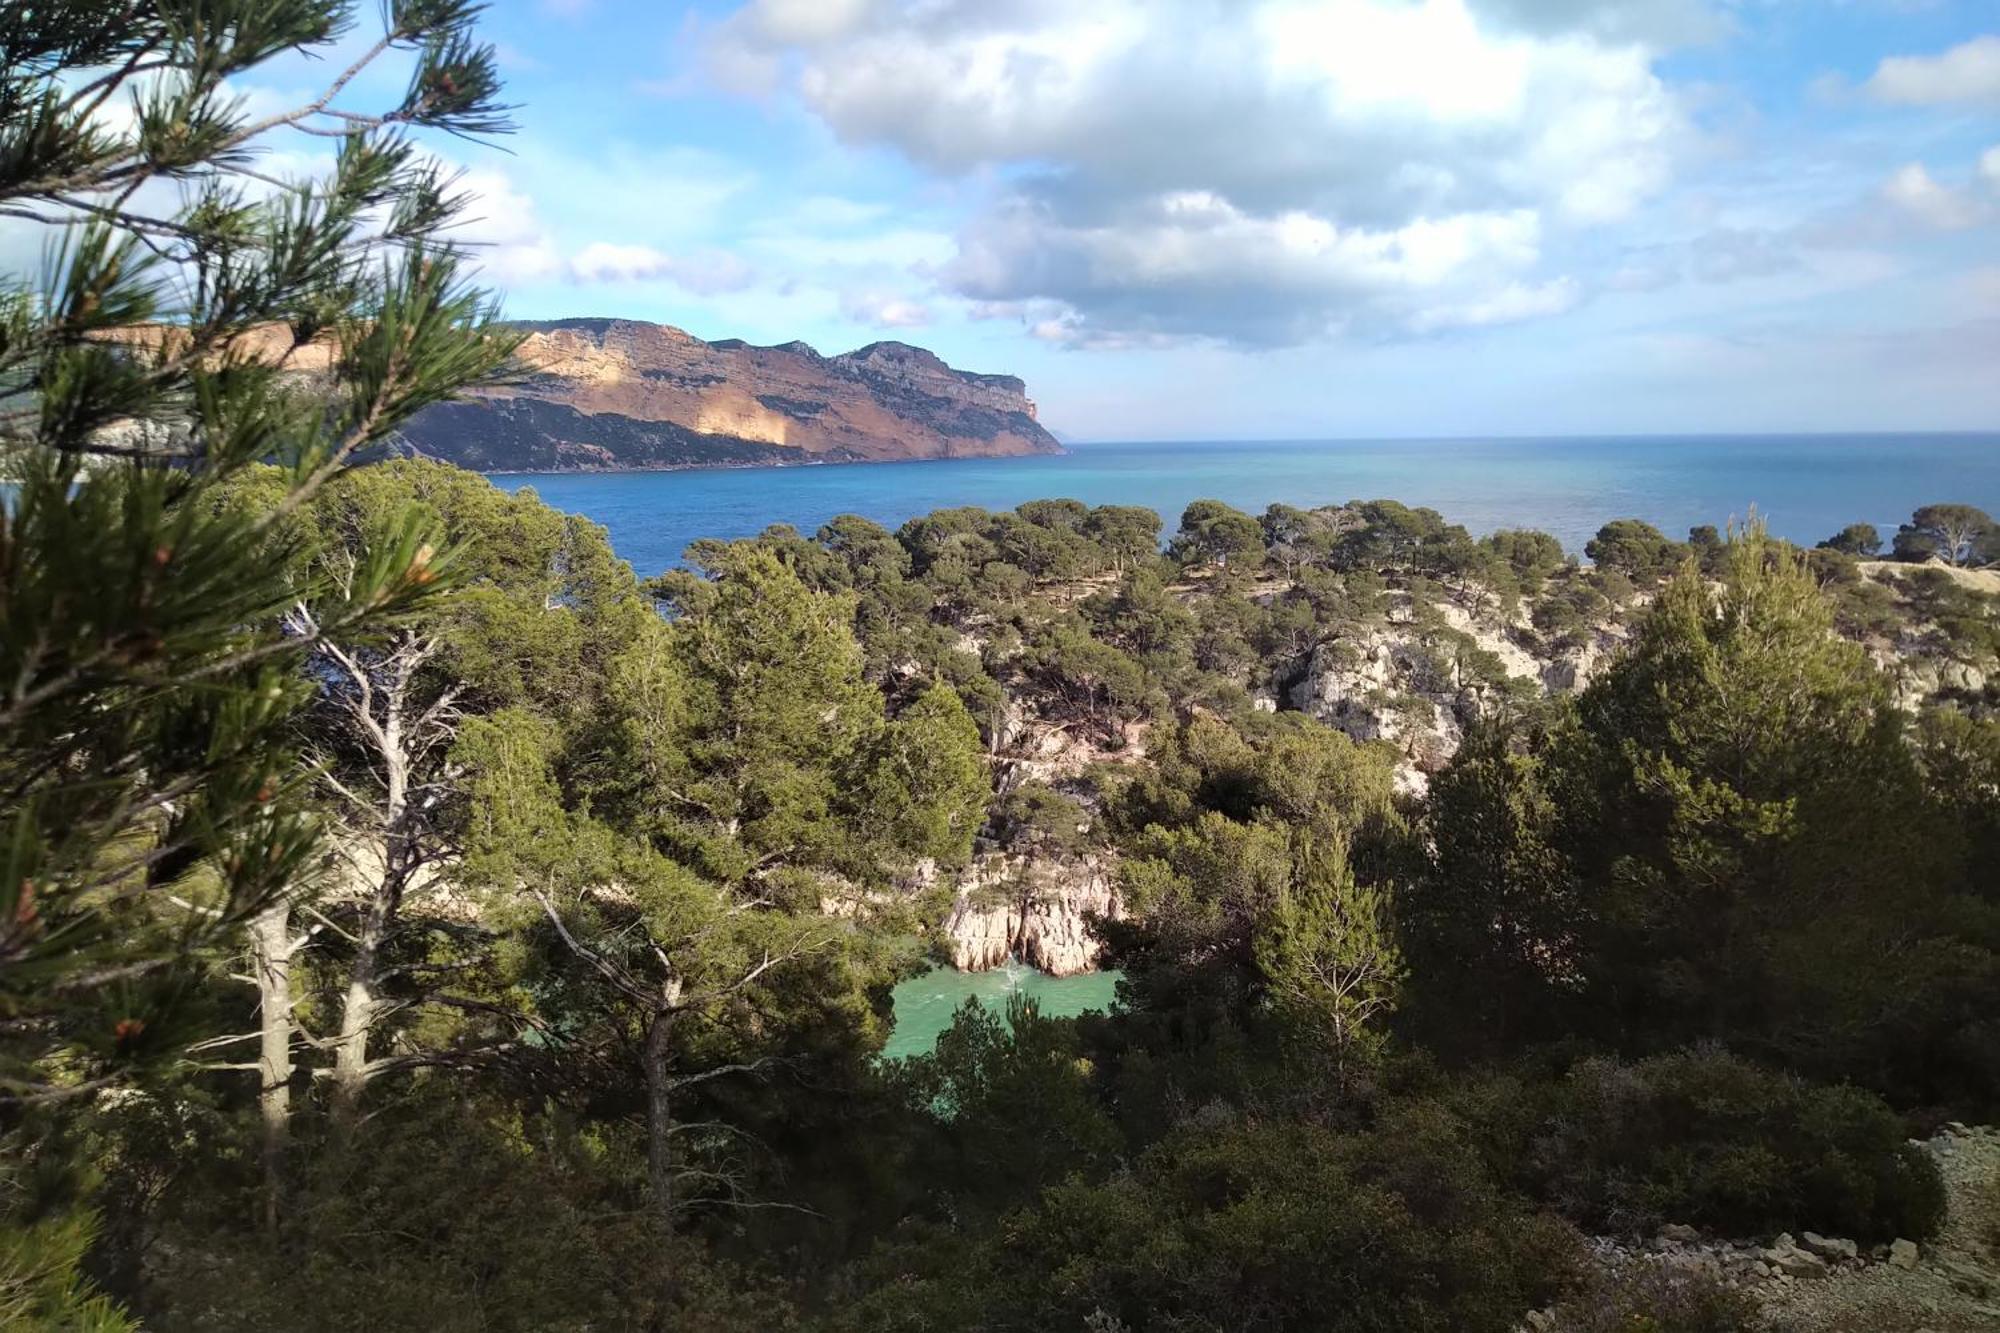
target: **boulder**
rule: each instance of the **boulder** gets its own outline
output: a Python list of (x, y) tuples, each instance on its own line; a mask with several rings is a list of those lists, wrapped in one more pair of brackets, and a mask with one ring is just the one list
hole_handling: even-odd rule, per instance
[(1796, 1279), (1815, 1279), (1827, 1277), (1828, 1273), (1825, 1263), (1815, 1256), (1803, 1251), (1794, 1250), (1783, 1254), (1769, 1262), (1783, 1275)]
[(1917, 1267), (1920, 1255), (1918, 1245), (1906, 1239), (1896, 1239), (1889, 1248), (1887, 1262), (1898, 1269), (1912, 1270)]
[(1850, 1239), (1825, 1237), (1811, 1231), (1802, 1233), (1801, 1242), (1804, 1249), (1824, 1259), (1833, 1261), (1854, 1260), (1858, 1254), (1856, 1243)]
[(1779, 1235), (1772, 1246), (1762, 1253), (1762, 1260), (1782, 1276), (1797, 1279), (1821, 1278), (1827, 1275), (1826, 1263), (1817, 1256), (1799, 1248), (1790, 1233)]

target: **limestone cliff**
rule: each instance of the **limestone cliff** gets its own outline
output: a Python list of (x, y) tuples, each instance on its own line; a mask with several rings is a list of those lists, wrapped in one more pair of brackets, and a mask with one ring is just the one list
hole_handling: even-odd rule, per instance
[[(1642, 595), (1564, 640), (1554, 641), (1532, 630), (1523, 607), (1504, 617), (1488, 608), (1477, 615), (1452, 602), (1418, 603), (1401, 593), (1383, 623), (1352, 626), (1315, 647), (1302, 674), (1259, 695), (1262, 707), (1289, 706), (1313, 715), (1359, 740), (1386, 740), (1404, 752), (1398, 776), (1400, 790), (1419, 794), (1454, 755), (1469, 724), (1493, 711), (1508, 694), (1547, 696), (1580, 692), (1616, 658), (1648, 599)], [(1956, 647), (1936, 624), (1918, 617), (1889, 632), (1848, 630), (1889, 676), (1897, 705), (1913, 713), (1933, 698), (1983, 699), (2000, 675), (2000, 658), (1971, 644)], [(1987, 594), (2000, 593), (2000, 573), (1866, 561), (1857, 568), (1865, 581), (1896, 586), (1927, 574)]]
[(1020, 378), (954, 370), (929, 351), (897, 342), (880, 342), (838, 356), (822, 356), (802, 341), (762, 348), (734, 340), (708, 342), (669, 326), (615, 319), (576, 319), (522, 324), (521, 376), (464, 401), (439, 405), (419, 415), (403, 432), (410, 451), (486, 471), (618, 470), (1060, 453), (1060, 444), (1040, 424)]
[(1594, 626), (1581, 642), (1551, 649), (1519, 622), (1477, 616), (1452, 603), (1416, 604), (1404, 597), (1383, 624), (1357, 628), (1316, 647), (1302, 676), (1286, 692), (1286, 703), (1343, 730), (1358, 741), (1387, 741), (1404, 751), (1398, 786), (1406, 792), (1421, 792), (1458, 749), (1467, 725), (1490, 712), (1508, 692), (1552, 694), (1580, 692), (1615, 653), (1628, 632), (1620, 619)]
[(1112, 864), (1100, 857), (1030, 859), (998, 853), (981, 854), (954, 882), (956, 897), (944, 927), (956, 968), (975, 972), (1003, 966), (1010, 957), (1058, 977), (1096, 969), (1102, 946), (1089, 926), (1093, 918), (1118, 920), (1123, 913)]

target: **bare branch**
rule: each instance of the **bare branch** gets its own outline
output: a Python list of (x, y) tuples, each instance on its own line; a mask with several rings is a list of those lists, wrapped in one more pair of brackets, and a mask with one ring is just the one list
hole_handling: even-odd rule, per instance
[(575, 955), (589, 963), (617, 989), (636, 1002), (650, 1009), (662, 1003), (659, 995), (638, 984), (625, 972), (579, 942), (570, 931), (552, 900), (540, 888), (530, 887), (529, 891), (541, 905), (563, 942)]
[(678, 1076), (669, 1081), (669, 1088), (675, 1091), (710, 1081), (717, 1078), (740, 1073), (760, 1073), (771, 1066), (786, 1063), (782, 1057), (766, 1056), (750, 1062), (727, 1064), (694, 1074)]

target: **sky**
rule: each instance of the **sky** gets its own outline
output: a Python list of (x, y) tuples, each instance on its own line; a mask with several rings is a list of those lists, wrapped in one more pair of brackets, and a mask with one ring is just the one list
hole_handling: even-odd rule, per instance
[[(931, 348), (957, 367), (1023, 376), (1046, 424), (1068, 439), (1206, 439), (2000, 428), (2000, 0), (758, 0), (680, 5), (629, 0), (498, 0), (481, 26), (498, 50), (520, 131), (492, 146), (443, 141), (476, 200), (463, 234), (512, 317), (623, 316), (767, 344), (802, 339), (828, 354), (891, 337)], [(245, 95), (282, 101), (324, 72), (292, 64), (261, 73)]]

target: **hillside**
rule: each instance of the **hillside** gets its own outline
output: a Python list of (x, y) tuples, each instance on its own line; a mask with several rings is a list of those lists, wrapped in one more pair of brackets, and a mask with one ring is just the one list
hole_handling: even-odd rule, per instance
[(884, 341), (828, 358), (801, 342), (759, 348), (737, 340), (705, 341), (670, 326), (615, 319), (571, 319), (523, 324), (522, 375), (511, 382), (423, 412), (404, 431), (411, 452), (484, 471), (613, 470), (1024, 455), (1061, 452), (1017, 377), (957, 371), (925, 349)]

